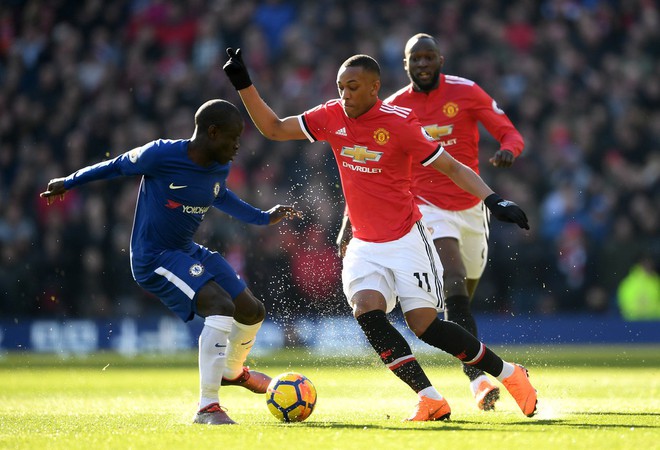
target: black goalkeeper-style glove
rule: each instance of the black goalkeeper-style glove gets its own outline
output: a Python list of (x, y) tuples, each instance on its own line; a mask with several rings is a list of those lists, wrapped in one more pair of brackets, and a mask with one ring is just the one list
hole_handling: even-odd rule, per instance
[(244, 89), (252, 85), (250, 77), (245, 64), (242, 58), (242, 53), (240, 48), (236, 50), (230, 47), (225, 50), (230, 59), (224, 64), (223, 69), (227, 75), (235, 89), (240, 90)]
[(528, 220), (524, 211), (515, 203), (511, 201), (506, 200), (494, 193), (487, 197), (484, 201), (485, 204), (491, 212), (498, 220), (506, 222), (515, 223), (520, 227), (529, 230)]

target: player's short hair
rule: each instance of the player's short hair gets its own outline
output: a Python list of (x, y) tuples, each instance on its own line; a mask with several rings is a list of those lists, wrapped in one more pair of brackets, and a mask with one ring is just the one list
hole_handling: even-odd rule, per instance
[(342, 67), (360, 67), (367, 71), (374, 73), (380, 78), (380, 67), (376, 60), (370, 56), (363, 54), (359, 54), (349, 57), (342, 65)]
[(218, 99), (214, 99), (206, 102), (199, 107), (195, 115), (195, 125), (199, 128), (205, 130), (213, 124), (221, 128), (243, 121), (241, 114), (237, 107), (229, 101)]

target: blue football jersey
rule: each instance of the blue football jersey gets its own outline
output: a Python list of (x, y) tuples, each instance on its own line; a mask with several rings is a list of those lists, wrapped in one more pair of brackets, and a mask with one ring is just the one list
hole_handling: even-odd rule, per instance
[(142, 175), (137, 201), (131, 240), (131, 258), (138, 261), (166, 250), (178, 249), (187, 252), (192, 252), (197, 249), (193, 237), (209, 208), (213, 206), (245, 222), (260, 225), (269, 224), (270, 215), (242, 201), (225, 186), (231, 164), (213, 163), (206, 167), (196, 164), (187, 155), (189, 140), (157, 140), (127, 152), (115, 158), (79, 170), (66, 178), (64, 186), (69, 189), (94, 180), (108, 179), (120, 176)]

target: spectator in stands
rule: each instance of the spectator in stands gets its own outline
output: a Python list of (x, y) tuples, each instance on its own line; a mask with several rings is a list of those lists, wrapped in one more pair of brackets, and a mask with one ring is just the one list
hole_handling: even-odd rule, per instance
[(657, 271), (653, 259), (648, 255), (644, 255), (632, 268), (627, 276), (623, 279), (618, 288), (618, 303), (622, 316), (627, 320), (660, 320), (660, 276)]

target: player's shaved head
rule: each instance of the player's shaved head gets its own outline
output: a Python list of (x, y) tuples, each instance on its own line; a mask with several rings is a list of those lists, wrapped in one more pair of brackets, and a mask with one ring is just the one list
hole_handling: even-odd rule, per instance
[(412, 49), (419, 41), (424, 40), (426, 41), (438, 50), (439, 48), (437, 40), (432, 36), (428, 34), (424, 33), (418, 33), (410, 38), (407, 42), (404, 49), (404, 54), (409, 55)]
[(195, 124), (199, 129), (204, 130), (208, 129), (211, 125), (215, 125), (223, 129), (243, 123), (243, 119), (237, 107), (230, 102), (220, 99), (216, 99), (208, 101), (199, 107), (195, 115)]

